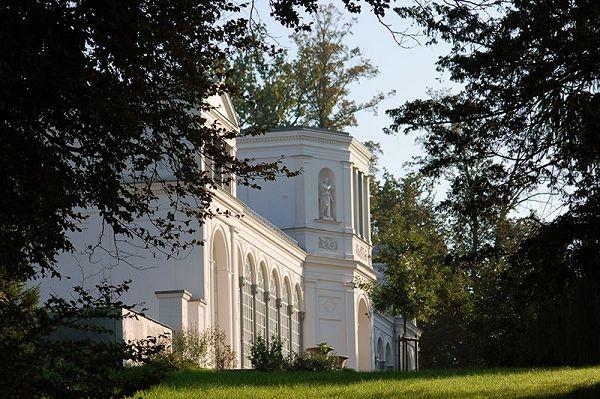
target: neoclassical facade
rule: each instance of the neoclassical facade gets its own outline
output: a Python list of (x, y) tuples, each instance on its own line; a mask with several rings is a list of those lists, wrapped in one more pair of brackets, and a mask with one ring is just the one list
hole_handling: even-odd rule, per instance
[[(240, 138), (227, 144), (238, 158), (250, 158), (262, 161), (282, 158), (291, 170), (303, 170), (299, 176), (263, 183), (260, 190), (223, 184), (215, 190), (212, 207), (221, 211), (226, 210), (233, 216), (216, 216), (206, 220), (197, 233), (205, 243), (176, 258), (150, 254), (134, 242), (116, 242), (107, 225), (92, 211), (88, 220), (81, 226), (83, 231), (73, 237), (77, 252), (60, 257), (61, 269), (73, 279), (44, 281), (41, 286), (42, 295), (59, 294), (78, 282), (91, 287), (101, 279), (117, 283), (131, 278), (131, 288), (124, 299), (131, 303), (143, 303), (149, 316), (175, 329), (202, 329), (217, 325), (226, 332), (228, 342), (238, 355), (238, 367), (250, 367), (247, 357), (249, 347), (257, 335), (271, 338), (274, 334), (282, 339), (285, 353), (298, 352), (322, 342), (330, 343), (339, 355), (348, 356), (347, 366), (360, 370), (393, 369), (403, 365), (411, 369), (417, 364), (415, 342), (405, 347), (397, 343), (403, 333), (401, 317), (382, 316), (373, 311), (368, 295), (358, 287), (357, 282), (374, 280), (379, 276), (371, 262), (368, 168), (370, 153), (362, 144), (346, 133), (299, 127), (271, 131), (266, 135)], [(216, 121), (228, 129), (239, 131), (233, 107), (226, 95), (210, 99), (216, 108), (207, 114), (208, 122)], [(421, 332), (410, 323), (410, 334), (417, 338)], [(110, 251), (121, 251), (118, 258)], [(212, 165), (203, 164), (209, 172)]]

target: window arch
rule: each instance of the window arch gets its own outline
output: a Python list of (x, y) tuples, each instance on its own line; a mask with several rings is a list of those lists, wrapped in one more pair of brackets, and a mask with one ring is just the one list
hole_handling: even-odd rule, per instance
[(380, 336), (377, 340), (376, 357), (376, 367), (379, 369), (383, 369), (383, 361), (384, 357), (383, 348), (383, 343), (381, 338)]
[(390, 342), (388, 342), (386, 343), (385, 354), (385, 362), (386, 368), (392, 368), (393, 366), (393, 358), (391, 346)]
[(267, 326), (267, 308), (266, 297), (267, 280), (266, 268), (264, 262), (261, 262), (260, 266), (257, 271), (255, 287), (255, 337), (261, 336), (266, 338)]
[(301, 289), (299, 284), (297, 283), (292, 293), (292, 306), (291, 328), (292, 332), (291, 347), (292, 352), (300, 353), (302, 349), (302, 316), (301, 312), (302, 306), (302, 294)]
[(292, 338), (291, 334), (292, 330), (290, 329), (292, 316), (291, 293), (289, 279), (285, 276), (284, 281), (282, 286), (281, 301), (281, 307), (280, 311), (281, 317), (281, 338), (283, 345), (283, 350), (284, 356), (289, 355), (292, 349)]
[(248, 351), (254, 339), (255, 325), (255, 320), (253, 286), (256, 277), (254, 263), (251, 256), (249, 254), (244, 261), (240, 278), (241, 317), (242, 343), (242, 368), (250, 367), (250, 363), (248, 359)]
[(276, 270), (273, 270), (270, 277), (269, 284), (269, 298), (268, 305), (269, 309), (268, 316), (268, 335), (269, 339), (274, 335), (280, 338), (280, 303), (281, 305), (280, 294), (279, 279)]

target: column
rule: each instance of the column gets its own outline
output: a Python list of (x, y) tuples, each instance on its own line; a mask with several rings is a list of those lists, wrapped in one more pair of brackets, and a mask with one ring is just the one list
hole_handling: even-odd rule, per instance
[[(343, 209), (341, 209), (338, 215), (338, 219), (342, 219), (343, 222), (344, 232), (352, 234), (353, 230), (353, 203), (352, 198), (353, 194), (352, 190), (353, 184), (352, 163), (344, 161), (342, 162), (343, 168), (342, 182), (343, 186), (343, 201), (337, 200), (338, 204), (341, 202), (343, 203)], [(351, 256), (351, 250), (349, 255)]]
[(269, 305), (270, 297), (270, 292), (265, 290), (263, 294), (264, 295), (265, 311), (265, 340), (267, 343), (270, 341), (269, 330), (270, 319), (269, 314), (270, 307)]
[(240, 331), (239, 340), (239, 352), (238, 350), (240, 366), (243, 370), (244, 366), (244, 344), (243, 339), (244, 333), (243, 329), (244, 329), (243, 311), (244, 301), (243, 289), (245, 283), (244, 276), (238, 276), (239, 286), (239, 327)]
[(292, 304), (288, 304), (287, 308), (288, 326), (288, 338), (289, 352), (291, 355), (293, 346), (292, 340), (293, 334), (293, 329), (292, 325), (293, 321), (293, 306)]
[(352, 171), (353, 189), (352, 193), (353, 215), (353, 223), (354, 233), (358, 235), (358, 201), (357, 190), (358, 186), (357, 173), (357, 169), (353, 166)]
[(302, 353), (304, 350), (304, 328), (305, 312), (303, 311), (299, 311), (299, 342), (300, 352)]
[(370, 242), (370, 225), (369, 192), (368, 176), (363, 174), (363, 230), (365, 241)]
[(251, 288), (252, 297), (253, 305), (253, 339), (256, 340), (257, 334), (257, 328), (256, 324), (257, 318), (256, 305), (256, 301), (257, 285), (252, 283)]
[(319, 327), (318, 318), (318, 309), (316, 287), (316, 280), (310, 280), (304, 279), (304, 309), (307, 313), (305, 317), (307, 327), (303, 332), (304, 344), (308, 347), (314, 346), (319, 343), (318, 338), (318, 331)]
[(350, 281), (344, 283), (344, 293), (346, 313), (345, 318), (345, 322), (347, 341), (347, 347), (346, 349), (348, 358), (348, 366), (357, 369), (358, 365), (358, 359), (357, 355), (358, 351), (357, 330), (357, 323), (355, 305), (355, 301), (354, 282)]
[(277, 298), (276, 300), (277, 318), (276, 316), (277, 321), (277, 325), (276, 332), (277, 330), (277, 335), (281, 341), (281, 314), (282, 300), (281, 298)]

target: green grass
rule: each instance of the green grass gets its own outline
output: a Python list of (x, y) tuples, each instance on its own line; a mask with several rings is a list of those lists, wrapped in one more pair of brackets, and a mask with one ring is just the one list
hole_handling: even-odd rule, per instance
[(236, 399), (255, 398), (259, 399), (274, 398), (292, 399), (297, 398), (330, 398), (375, 399), (407, 398), (411, 399), (436, 398), (462, 399), (467, 398), (600, 398), (600, 367), (582, 368), (536, 369), (529, 370), (517, 369), (464, 370), (459, 371), (433, 370), (416, 373), (361, 373), (345, 371), (322, 373), (314, 372), (264, 373), (252, 371), (186, 371), (173, 374), (163, 383), (137, 395), (148, 399), (171, 398), (199, 398), (208, 399), (219, 398)]

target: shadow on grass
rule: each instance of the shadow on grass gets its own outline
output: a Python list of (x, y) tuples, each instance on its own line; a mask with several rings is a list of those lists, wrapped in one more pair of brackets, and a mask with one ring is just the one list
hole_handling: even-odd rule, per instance
[(527, 396), (522, 399), (539, 399), (543, 398), (562, 399), (596, 399), (600, 398), (600, 383), (587, 387), (583, 387), (574, 389), (573, 391), (569, 393), (551, 395), (547, 395)]

